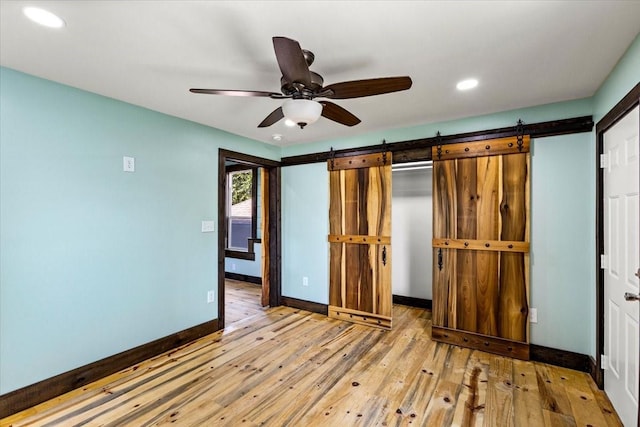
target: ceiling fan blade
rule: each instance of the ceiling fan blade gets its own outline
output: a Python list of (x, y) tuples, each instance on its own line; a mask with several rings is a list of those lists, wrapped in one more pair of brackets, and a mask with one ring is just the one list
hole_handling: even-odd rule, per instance
[(339, 123), (348, 126), (352, 126), (356, 125), (362, 121), (351, 113), (342, 107), (334, 103), (327, 101), (318, 101), (323, 105), (322, 116)]
[(298, 42), (284, 37), (273, 37), (274, 48), (278, 64), (285, 80), (289, 83), (300, 83), (306, 86), (312, 86), (311, 77), (307, 63), (301, 48)]
[(278, 107), (278, 108), (268, 115), (258, 126), (259, 128), (266, 127), (270, 126), (283, 118), (284, 118), (282, 107)]
[[(333, 99), (346, 99), (370, 96), (406, 90), (412, 86), (412, 82), (411, 78), (407, 76), (395, 77), (379, 78), (351, 81), (338, 83), (327, 86), (322, 89), (323, 95), (322, 96)], [(326, 95), (323, 94), (329, 91), (334, 92)]]
[(279, 93), (260, 91), (231, 90), (205, 89), (198, 89), (192, 88), (189, 92), (196, 93), (204, 94), (223, 95), (230, 96), (253, 97), (267, 97), (279, 99), (285, 97), (285, 96)]

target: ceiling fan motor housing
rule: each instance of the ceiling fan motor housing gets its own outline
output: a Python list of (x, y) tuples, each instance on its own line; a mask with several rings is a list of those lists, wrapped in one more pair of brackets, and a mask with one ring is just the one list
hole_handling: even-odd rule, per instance
[(284, 77), (281, 78), (281, 90), (284, 95), (291, 96), (298, 98), (310, 99), (316, 95), (323, 87), (324, 80), (319, 74), (312, 71), (309, 71), (310, 75), (311, 85), (309, 86), (299, 83), (286, 81)]

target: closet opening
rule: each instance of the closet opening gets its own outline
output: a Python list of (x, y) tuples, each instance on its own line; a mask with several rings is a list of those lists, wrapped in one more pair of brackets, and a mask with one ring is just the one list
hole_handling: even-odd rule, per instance
[(394, 253), (393, 257), (392, 282), (393, 302), (395, 303), (431, 309), (432, 297), (432, 270), (433, 266), (432, 245), (432, 194), (433, 190), (432, 177), (432, 161), (421, 161), (417, 162), (393, 164), (392, 169), (392, 232)]

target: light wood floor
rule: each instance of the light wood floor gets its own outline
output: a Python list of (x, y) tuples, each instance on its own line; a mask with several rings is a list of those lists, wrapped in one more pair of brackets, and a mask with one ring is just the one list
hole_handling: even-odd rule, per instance
[(225, 324), (230, 325), (234, 322), (252, 317), (263, 313), (265, 309), (260, 305), (261, 297), (261, 286), (256, 284), (227, 279), (225, 281)]
[(147, 426), (172, 424), (183, 426), (374, 426), (418, 425), (427, 426), (620, 426), (619, 422), (607, 399), (586, 374), (542, 364), (518, 361), (432, 342), (430, 338), (430, 312), (397, 305), (394, 309), (394, 330), (389, 332), (330, 319), (324, 316), (286, 307), (268, 309), (248, 319), (235, 322), (221, 331), (0, 422), (4, 425), (68, 425)]

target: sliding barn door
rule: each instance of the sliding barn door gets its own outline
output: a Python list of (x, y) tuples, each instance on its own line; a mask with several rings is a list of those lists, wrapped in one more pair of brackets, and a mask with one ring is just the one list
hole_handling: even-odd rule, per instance
[(328, 239), (330, 248), (330, 272), (329, 317), (391, 329), (392, 311), (391, 265), (391, 153), (378, 153), (376, 154), (334, 159), (328, 161), (330, 188), (330, 206), (329, 210), (330, 228)]
[(434, 263), (432, 336), (435, 340), (521, 359), (529, 359), (528, 301), (529, 293), (529, 198), (530, 141), (528, 136), (433, 147), (434, 170), (433, 175), (433, 245)]

